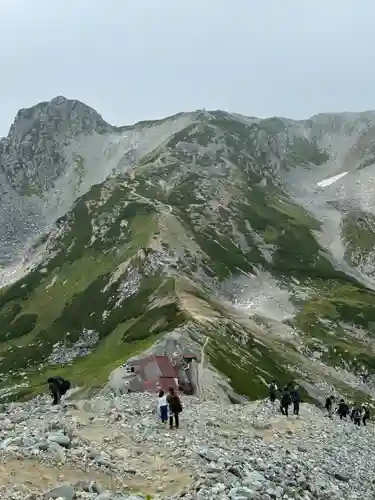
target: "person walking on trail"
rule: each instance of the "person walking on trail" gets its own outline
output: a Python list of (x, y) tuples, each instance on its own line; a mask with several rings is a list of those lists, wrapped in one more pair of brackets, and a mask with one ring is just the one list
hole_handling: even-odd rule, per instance
[(369, 406), (363, 406), (363, 411), (362, 422), (365, 427), (367, 423), (367, 420), (369, 420), (370, 416)]
[(299, 411), (301, 399), (298, 385), (297, 385), (292, 389), (291, 393), (291, 397), (293, 404), (293, 414), (297, 416), (299, 416)]
[(355, 425), (360, 426), (361, 424), (362, 415), (361, 408), (357, 405), (353, 407), (351, 416), (353, 421)]
[(288, 387), (284, 387), (283, 396), (282, 394), (280, 405), (280, 409), (282, 414), (288, 417), (288, 409), (291, 402), (290, 391), (289, 393)]
[(66, 392), (71, 388), (71, 383), (67, 380), (60, 376), (49, 377), (47, 381), (49, 386), (49, 390), (51, 395), (53, 399), (52, 404), (55, 405), (59, 404), (62, 396), (66, 394)]
[(168, 420), (168, 406), (167, 397), (162, 389), (159, 391), (158, 400), (158, 409), (161, 420), (163, 424), (167, 422)]
[(335, 399), (333, 395), (327, 397), (325, 404), (325, 408), (327, 411), (328, 417), (331, 418), (332, 418), (333, 412), (333, 403)]
[(178, 429), (179, 427), (179, 415), (182, 411), (182, 407), (181, 402), (179, 397), (175, 392), (174, 388), (170, 388), (169, 393), (167, 397), (167, 401), (169, 406), (169, 420), (171, 430), (173, 427), (173, 423), (175, 423), (175, 428)]
[(344, 399), (340, 399), (337, 411), (337, 413), (340, 417), (341, 420), (349, 415), (350, 412), (349, 407), (345, 402)]
[(278, 389), (275, 379), (270, 383), (269, 388), (269, 398), (272, 404), (276, 403), (275, 402)]

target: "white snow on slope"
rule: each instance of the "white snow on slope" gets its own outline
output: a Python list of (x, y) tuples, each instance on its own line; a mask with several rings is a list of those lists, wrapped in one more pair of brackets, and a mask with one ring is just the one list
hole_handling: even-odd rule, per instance
[(325, 187), (330, 185), (342, 178), (348, 174), (348, 172), (343, 172), (341, 173), (323, 180), (317, 183), (317, 186), (321, 187)]

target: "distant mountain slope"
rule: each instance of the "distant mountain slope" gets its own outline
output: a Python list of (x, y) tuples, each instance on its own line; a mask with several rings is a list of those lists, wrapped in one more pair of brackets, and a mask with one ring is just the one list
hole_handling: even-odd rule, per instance
[[(227, 378), (236, 391), (255, 398), (265, 393), (265, 383), (275, 377), (282, 383), (297, 379), (314, 400), (316, 390), (334, 387), (355, 397), (358, 392), (371, 396), (375, 361), (373, 337), (375, 294), (373, 290), (373, 207), (367, 194), (373, 168), (371, 163), (374, 113), (331, 115), (319, 115), (303, 122), (274, 118), (262, 120), (216, 111), (200, 111), (117, 129), (106, 124), (96, 112), (80, 103), (59, 98), (20, 113), (8, 139), (2, 141), (1, 165), (9, 198), (6, 213), (8, 229), (17, 216), (21, 228), (15, 232), (14, 246), (17, 252), (32, 234), (35, 242), (28, 256), (38, 255), (39, 262), (21, 280), (0, 290), (1, 354), (0, 365), (4, 390), (17, 383), (19, 396), (37, 392), (46, 376), (58, 366), (78, 383), (100, 386), (119, 364), (169, 335), (199, 352), (207, 336), (206, 353), (212, 366)], [(328, 188), (317, 188), (316, 182), (345, 170), (348, 174)], [(9, 228), (0, 247), (5, 262), (11, 256)], [(24, 146), (35, 151), (15, 166), (14, 159)], [(49, 135), (37, 140), (35, 147), (30, 130), (48, 130)], [(54, 154), (61, 155), (62, 160), (54, 162)]]
[(0, 229), (0, 264), (4, 265), (15, 260), (43, 233), (50, 230), (56, 219), (71, 209), (76, 199), (87, 192), (91, 186), (104, 181), (108, 176), (122, 172), (131, 165), (142, 155), (153, 149), (173, 132), (186, 125), (190, 120), (190, 114), (173, 117), (164, 121), (155, 122), (153, 127), (147, 122), (131, 127), (116, 128), (111, 126), (93, 109), (78, 101), (59, 97), (47, 102), (40, 103), (33, 107), (19, 111), (7, 137), (0, 141), (0, 177), (3, 203), (0, 209), (1, 219), (6, 221)]

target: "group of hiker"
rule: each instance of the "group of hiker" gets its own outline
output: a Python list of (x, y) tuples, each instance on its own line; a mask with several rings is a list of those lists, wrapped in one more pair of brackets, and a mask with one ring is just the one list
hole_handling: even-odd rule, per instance
[[(340, 399), (336, 408), (334, 409), (335, 397), (332, 395), (326, 398), (325, 408), (330, 419), (335, 414), (339, 415), (340, 419), (346, 419), (349, 415), (351, 420), (355, 425), (360, 426), (361, 422), (365, 426), (370, 417), (369, 406), (355, 404), (350, 408), (344, 399)], [(283, 415), (288, 416), (290, 405), (293, 405), (293, 414), (298, 416), (300, 407), (301, 399), (298, 385), (289, 384), (280, 391), (274, 379), (269, 385), (269, 399), (273, 405), (274, 404), (279, 394), (280, 404), (280, 411)]]
[(280, 391), (277, 385), (275, 379), (269, 384), (269, 398), (272, 404), (274, 404), (277, 398), (278, 393), (280, 393), (280, 410), (283, 415), (288, 416), (289, 414), (289, 409), (290, 405), (293, 405), (293, 415), (299, 416), (299, 412), (301, 399), (300, 395), (299, 386), (295, 385), (289, 384), (284, 387), (282, 391)]
[(178, 429), (179, 427), (179, 415), (182, 411), (182, 406), (181, 401), (179, 397), (175, 392), (174, 388), (170, 388), (167, 396), (163, 390), (160, 390), (158, 396), (158, 411), (161, 421), (163, 424), (167, 423), (169, 418), (169, 423), (170, 429), (173, 429), (175, 423), (175, 428)]
[[(174, 428), (179, 429), (179, 415), (182, 411), (182, 406), (181, 401), (174, 388), (171, 387), (168, 394), (165, 394), (163, 390), (160, 390), (158, 396), (158, 414), (163, 424), (167, 423), (169, 420), (169, 425), (172, 430)], [(71, 386), (71, 383), (62, 376), (49, 377), (47, 381), (52, 399), (52, 405), (57, 405), (61, 402), (61, 397), (65, 395)]]
[(346, 419), (349, 415), (351, 420), (355, 425), (360, 426), (361, 422), (365, 427), (370, 417), (369, 407), (365, 405), (354, 404), (351, 409), (344, 399), (340, 399), (337, 407), (334, 410), (335, 397), (332, 395), (326, 398), (325, 408), (327, 412), (329, 418), (332, 418), (334, 413), (338, 414), (341, 420)]
[[(365, 427), (370, 417), (369, 406), (354, 404), (351, 409), (344, 399), (340, 399), (336, 408), (334, 408), (335, 401), (335, 397), (332, 395), (326, 398), (325, 407), (329, 418), (333, 418), (334, 413), (339, 415), (340, 419), (346, 419), (349, 415), (351, 420), (355, 425), (360, 426), (361, 422)], [(158, 395), (158, 414), (162, 423), (165, 424), (169, 421), (169, 427), (179, 429), (179, 415), (182, 411), (182, 402), (172, 386), (167, 394), (161, 389)], [(293, 415), (299, 416), (300, 405), (301, 401), (299, 386), (291, 384), (287, 385), (280, 391), (274, 379), (269, 386), (269, 399), (274, 405), (279, 395), (280, 403), (280, 412), (284, 415), (288, 417), (289, 413), (289, 407), (293, 404)], [(48, 377), (48, 383), (53, 405), (59, 404), (63, 395), (65, 395), (71, 386), (70, 382), (61, 376)]]

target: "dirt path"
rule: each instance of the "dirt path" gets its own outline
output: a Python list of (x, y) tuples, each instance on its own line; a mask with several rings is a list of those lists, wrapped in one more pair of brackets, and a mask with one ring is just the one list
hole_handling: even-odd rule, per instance
[[(81, 422), (76, 435), (87, 444), (99, 449), (104, 449), (108, 452), (113, 452), (128, 469), (136, 471), (133, 478), (128, 476), (122, 480), (118, 476), (118, 481), (134, 492), (146, 492), (151, 495), (160, 494), (160, 491), (172, 496), (178, 494), (188, 485), (192, 482), (192, 472), (188, 468), (182, 469), (175, 466), (174, 461), (170, 459), (167, 449), (161, 445), (158, 449), (151, 449), (143, 443), (137, 444), (130, 435), (118, 428), (93, 423), (88, 419), (89, 415), (84, 409), (78, 410), (71, 409), (70, 413)], [(165, 433), (166, 439), (170, 438), (170, 433), (161, 427), (160, 433)]]
[(56, 486), (56, 484), (66, 482), (70, 484), (74, 484), (80, 481), (94, 481), (107, 488), (121, 488), (122, 486), (120, 482), (103, 473), (95, 471), (85, 472), (69, 465), (59, 466), (45, 464), (35, 459), (20, 459), (7, 456), (1, 458), (5, 461), (0, 464), (0, 487), (7, 486), (23, 485), (26, 491), (33, 490), (47, 490)]
[[(13, 457), (7, 454), (0, 454), (0, 489), (14, 487), (25, 490), (25, 493), (46, 491), (64, 483), (72, 485), (79, 483), (89, 483), (93, 481), (105, 489), (124, 491), (131, 491), (135, 493), (146, 493), (152, 496), (157, 495), (161, 492), (168, 496), (178, 495), (192, 482), (193, 472), (188, 468), (177, 467), (169, 455), (167, 449), (162, 446), (157, 450), (148, 448), (144, 443), (138, 444), (129, 436), (118, 429), (90, 422), (85, 411), (75, 409), (69, 412), (81, 422), (76, 434), (80, 439), (95, 449), (101, 449), (116, 456), (118, 465), (124, 464), (125, 469), (135, 472), (128, 474), (123, 474), (119, 472), (108, 473), (92, 470), (85, 470), (84, 465), (80, 467), (68, 462), (66, 464), (46, 463), (37, 456), (33, 458), (25, 458)], [(160, 432), (165, 432), (166, 439), (170, 438), (170, 433), (161, 428)]]
[[(137, 472), (133, 478), (129, 477), (125, 479), (126, 486), (134, 491), (145, 491), (152, 495), (162, 491), (169, 495), (173, 495), (178, 493), (186, 486), (191, 483), (192, 472), (187, 469), (183, 470), (175, 467), (174, 462), (169, 459), (166, 449), (161, 446), (157, 453), (141, 444), (136, 444), (132, 438), (117, 429), (93, 425), (89, 425), (78, 430), (77, 434), (79, 438), (95, 446), (99, 445), (100, 448), (106, 446), (108, 450), (112, 449), (117, 457), (121, 459), (126, 467)], [(169, 438), (169, 433), (162, 429), (159, 432), (166, 432), (166, 438)]]

